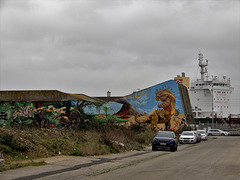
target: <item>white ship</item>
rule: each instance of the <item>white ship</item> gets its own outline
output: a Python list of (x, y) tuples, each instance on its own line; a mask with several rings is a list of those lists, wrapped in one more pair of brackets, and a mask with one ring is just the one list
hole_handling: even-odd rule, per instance
[(208, 60), (203, 60), (203, 55), (200, 51), (199, 54), (199, 66), (201, 69), (200, 74), (201, 72), (201, 79), (197, 79), (191, 82), (191, 86), (189, 90), (189, 93), (192, 106), (193, 113), (195, 118), (215, 118), (224, 119), (228, 118), (228, 117), (230, 113), (230, 96), (233, 90), (230, 79), (225, 76), (224, 75), (221, 79), (216, 76), (209, 77), (208, 70), (207, 72)]

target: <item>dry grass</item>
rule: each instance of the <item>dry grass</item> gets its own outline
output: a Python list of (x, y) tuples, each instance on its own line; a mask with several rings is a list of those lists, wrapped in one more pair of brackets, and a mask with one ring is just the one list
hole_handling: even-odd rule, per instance
[(88, 130), (80, 129), (54, 129), (32, 128), (27, 127), (19, 129), (13, 128), (6, 128), (0, 127), (0, 152), (4, 153), (5, 165), (1, 169), (5, 169), (22, 160), (40, 158), (60, 155), (73, 155), (77, 156), (98, 155), (113, 153), (117, 153), (132, 150), (138, 150), (151, 143), (152, 137), (156, 133), (149, 128), (136, 125), (128, 129), (123, 127), (113, 126), (107, 126), (102, 126), (97, 129), (86, 129)]

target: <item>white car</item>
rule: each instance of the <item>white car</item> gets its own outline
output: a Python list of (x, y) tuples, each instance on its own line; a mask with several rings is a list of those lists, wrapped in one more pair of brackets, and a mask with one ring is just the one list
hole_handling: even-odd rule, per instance
[(208, 136), (228, 136), (231, 134), (229, 132), (223, 131), (219, 129), (212, 129), (208, 130)]
[(197, 130), (197, 133), (198, 131), (201, 135), (202, 140), (207, 140), (208, 138), (207, 132), (204, 130)]
[(197, 138), (194, 132), (192, 131), (183, 131), (182, 134), (180, 134), (179, 142), (180, 144), (185, 143), (196, 143), (197, 142)]

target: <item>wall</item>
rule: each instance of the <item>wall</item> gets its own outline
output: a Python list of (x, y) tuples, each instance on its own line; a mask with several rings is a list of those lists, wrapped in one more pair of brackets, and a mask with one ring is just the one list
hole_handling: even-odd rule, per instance
[(0, 102), (0, 125), (8, 125), (12, 124), (19, 125), (23, 124), (28, 125), (38, 125), (42, 127), (45, 126), (49, 126), (53, 127), (65, 125), (69, 124), (73, 124), (80, 123), (82, 120), (81, 114), (77, 108), (73, 106), (71, 101), (65, 101), (61, 102)]
[(47, 102), (0, 102), (0, 125), (4, 125), (13, 123), (18, 124), (24, 124), (44, 126), (59, 127), (70, 125), (75, 125), (83, 122), (89, 118), (88, 115), (101, 122), (127, 122), (129, 123), (124, 125), (129, 125), (137, 123), (148, 123), (153, 128), (178, 131), (186, 124), (187, 120), (186, 117), (190, 115), (187, 111), (191, 106), (187, 106), (190, 102), (182, 92), (184, 92), (174, 80), (169, 80), (131, 94), (111, 103), (111, 101), (100, 106), (87, 102), (80, 108), (81, 102), (77, 101)]
[[(186, 124), (186, 120), (185, 111), (189, 109), (189, 107), (191, 111), (191, 107), (189, 99), (183, 102), (188, 106), (185, 106), (185, 110), (184, 110), (182, 98), (189, 98), (188, 96), (184, 95), (181, 96), (179, 89), (179, 85), (173, 80), (170, 80), (133, 93), (120, 99), (115, 102), (110, 102), (103, 104), (103, 107), (108, 107), (109, 110), (108, 113), (123, 119), (129, 120), (130, 124), (141, 123), (147, 123), (151, 124), (152, 128), (165, 129), (167, 125), (171, 127), (166, 128), (177, 131), (181, 129)], [(159, 109), (159, 104), (163, 104), (164, 102), (160, 100), (156, 100), (156, 93), (157, 91), (163, 94), (165, 93), (169, 98), (166, 99), (172, 99), (168, 107), (160, 107)], [(104, 112), (102, 108), (98, 109), (98, 111), (96, 107), (92, 106), (93, 107), (87, 107), (83, 110), (89, 114), (95, 114), (100, 112), (102, 113)], [(170, 108), (172, 109), (170, 112), (166, 110)], [(181, 90), (185, 93), (189, 93), (186, 91)], [(170, 122), (170, 125), (165, 123)], [(156, 120), (158, 122), (152, 122)]]

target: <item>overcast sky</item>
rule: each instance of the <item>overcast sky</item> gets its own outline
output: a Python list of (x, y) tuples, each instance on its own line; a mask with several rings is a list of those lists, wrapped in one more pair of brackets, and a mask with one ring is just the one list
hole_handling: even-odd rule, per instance
[(81, 93), (91, 96), (105, 96), (107, 91), (111, 91), (113, 96), (128, 95), (139, 88), (143, 89), (162, 82), (172, 79), (183, 72), (192, 79), (200, 78), (200, 70), (198, 66), (198, 54), (200, 50), (209, 61), (208, 71), (211, 75), (226, 76), (231, 78), (232, 85), (234, 89), (232, 96), (232, 113), (240, 113), (240, 0), (129, 0), (0, 0), (0, 90), (8, 90), (51, 89), (71, 93)]

